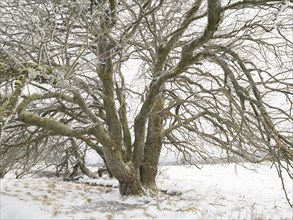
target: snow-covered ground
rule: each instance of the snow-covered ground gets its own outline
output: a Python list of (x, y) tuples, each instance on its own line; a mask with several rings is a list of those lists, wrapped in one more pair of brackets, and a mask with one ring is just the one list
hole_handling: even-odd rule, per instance
[[(286, 201), (276, 171), (264, 165), (260, 165), (256, 168), (246, 164), (250, 169), (246, 169), (239, 165), (227, 164), (213, 165), (204, 165), (201, 170), (194, 167), (178, 166), (162, 166), (158, 177), (159, 195), (155, 198), (147, 196), (139, 197), (123, 197), (119, 195), (117, 181), (106, 177), (95, 180), (83, 179), (79, 182), (64, 182), (58, 179), (41, 178), (37, 179), (1, 179), (1, 219), (86, 219), (90, 220), (99, 219), (254, 219), (258, 220), (273, 219), (292, 219), (292, 210)], [(287, 191), (290, 198), (292, 198), (292, 179), (286, 178)]]

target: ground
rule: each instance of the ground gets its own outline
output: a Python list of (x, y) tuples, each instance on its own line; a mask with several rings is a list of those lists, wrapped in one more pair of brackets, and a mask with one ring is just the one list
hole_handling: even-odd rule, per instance
[[(60, 179), (45, 178), (29, 179), (1, 179), (1, 219), (86, 219), (90, 220), (99, 219), (253, 219), (257, 220), (274, 219), (293, 219), (292, 211), (285, 198), (281, 183), (276, 171), (267, 164), (263, 164), (256, 167), (246, 164), (239, 165), (231, 164), (215, 164), (213, 165), (203, 165), (202, 169), (190, 166), (161, 166), (158, 178), (159, 195), (155, 198), (150, 196), (136, 197), (124, 197), (119, 195), (118, 182), (105, 176), (101, 179), (93, 180), (85, 178), (81, 179), (77, 182), (65, 182)], [(285, 180), (288, 196), (293, 199), (292, 188), (292, 181), (288, 176)]]

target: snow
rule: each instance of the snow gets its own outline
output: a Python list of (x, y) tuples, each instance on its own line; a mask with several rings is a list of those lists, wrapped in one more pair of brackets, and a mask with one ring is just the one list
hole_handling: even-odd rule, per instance
[(42, 211), (38, 206), (38, 204), (31, 203), (27, 202), (25, 202), (14, 197), (3, 195), (1, 195), (1, 219), (41, 219), (50, 219), (50, 213)]
[[(245, 164), (243, 166), (231, 164), (211, 164), (202, 166), (202, 170), (191, 166), (161, 166), (157, 180), (160, 192), (155, 198), (147, 195), (140, 197), (124, 197), (119, 194), (118, 181), (105, 177), (94, 180), (83, 178), (76, 182), (65, 182), (60, 179), (39, 178), (35, 179), (1, 179), (0, 183), (1, 189), (1, 219), (123, 219), (260, 219), (292, 219), (292, 211), (285, 198), (282, 189), (280, 180), (275, 170), (264, 164), (256, 166)], [(289, 197), (292, 198), (292, 181), (288, 176), (285, 180)]]

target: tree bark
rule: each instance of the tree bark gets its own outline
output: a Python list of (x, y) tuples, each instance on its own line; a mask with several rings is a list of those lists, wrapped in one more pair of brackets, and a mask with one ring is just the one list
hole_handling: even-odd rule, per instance
[(130, 177), (128, 181), (119, 181), (119, 186), (120, 194), (123, 195), (141, 195), (142, 193), (142, 189), (141, 182), (139, 176), (139, 172), (134, 172), (134, 175)]
[(140, 168), (140, 176), (143, 187), (150, 191), (152, 193), (157, 193), (156, 178), (158, 170), (158, 166), (159, 158), (162, 146), (162, 135), (163, 119), (162, 112), (157, 113), (162, 110), (164, 106), (164, 101), (162, 97), (161, 97), (156, 100), (152, 109), (152, 112), (149, 118), (148, 127), (147, 137), (144, 152), (144, 159)]

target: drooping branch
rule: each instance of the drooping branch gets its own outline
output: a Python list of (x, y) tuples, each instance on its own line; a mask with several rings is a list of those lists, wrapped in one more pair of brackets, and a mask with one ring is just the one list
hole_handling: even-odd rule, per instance
[(205, 115), (207, 113), (204, 111), (202, 112), (201, 112), (193, 116), (190, 116), (192, 117), (185, 119), (187, 120), (181, 121), (181, 120), (177, 122), (177, 123), (170, 127), (165, 130), (163, 136), (168, 135), (168, 134), (182, 126), (189, 124), (194, 121)]
[(54, 119), (41, 117), (31, 112), (25, 111), (21, 111), (19, 114), (18, 119), (26, 124), (37, 126), (47, 130), (56, 132), (64, 136), (75, 137), (79, 138), (80, 136), (88, 133), (88, 131), (86, 130), (80, 130), (72, 129), (62, 123), (61, 123)]
[(83, 158), (79, 150), (79, 147), (76, 141), (72, 138), (70, 140), (72, 148), (73, 148), (73, 154), (75, 157), (82, 172), (84, 174), (91, 178), (95, 179), (98, 177), (93, 173), (86, 167), (84, 157)]

